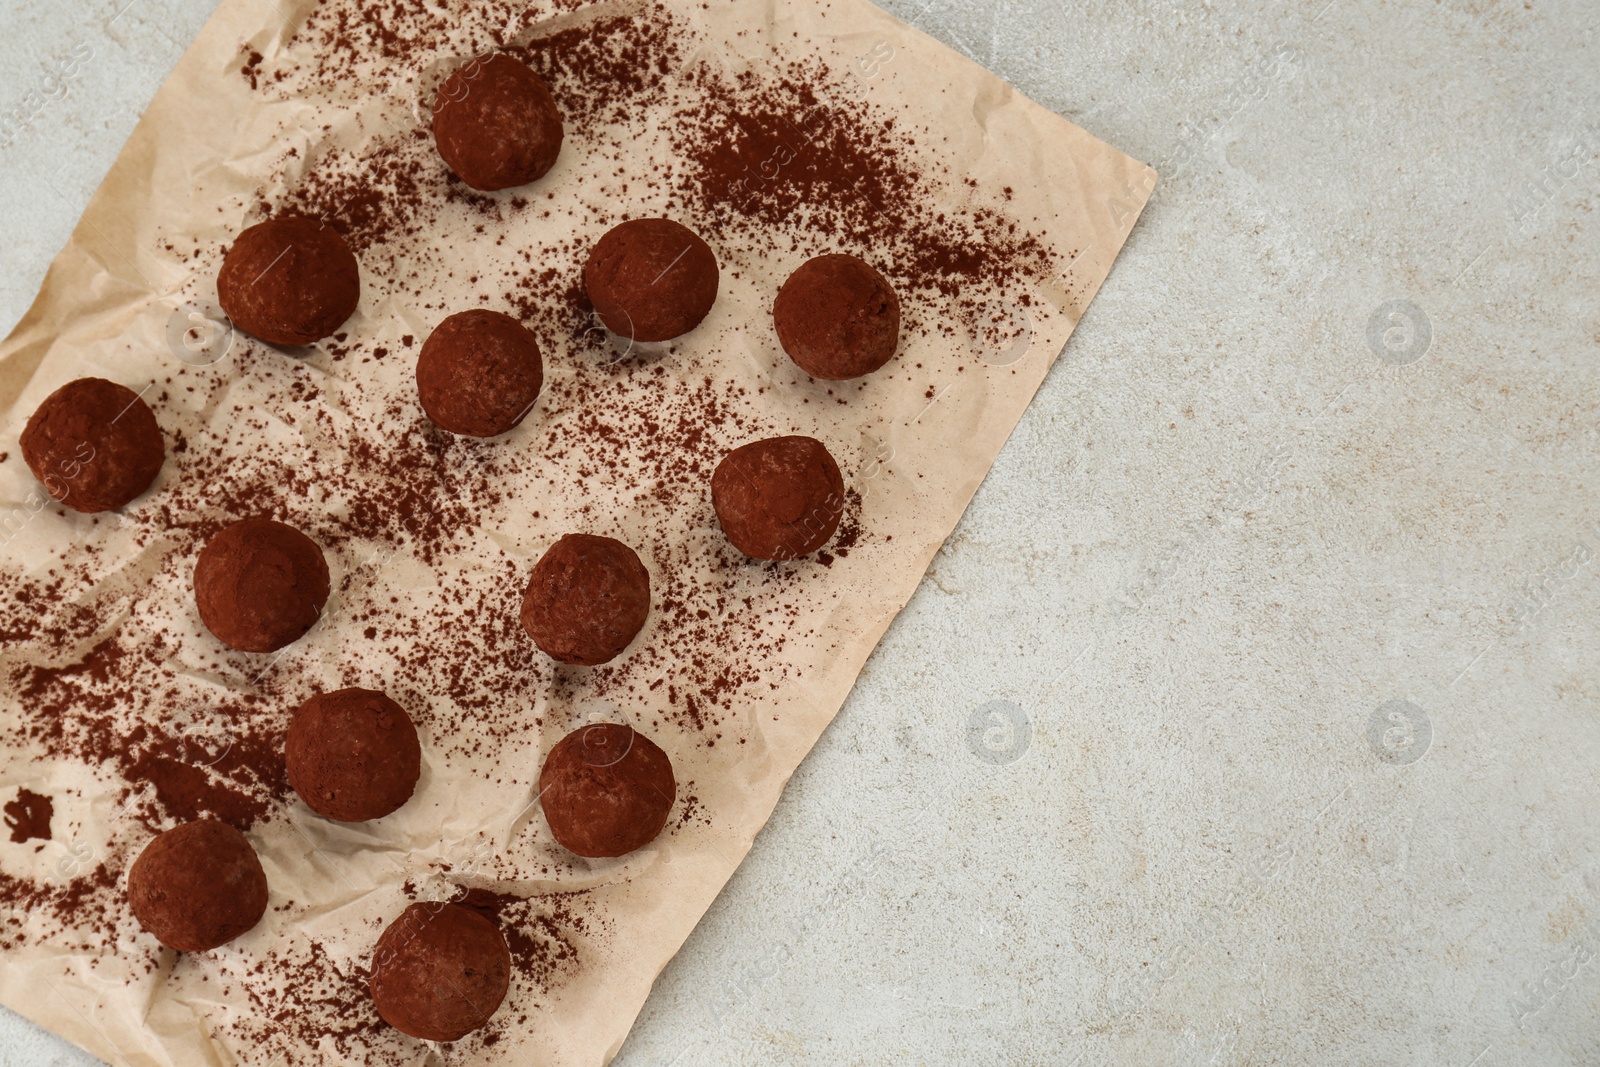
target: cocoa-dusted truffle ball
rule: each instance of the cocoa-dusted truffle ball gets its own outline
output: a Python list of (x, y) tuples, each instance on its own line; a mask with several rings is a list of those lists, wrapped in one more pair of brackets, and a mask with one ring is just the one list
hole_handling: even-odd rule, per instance
[(25, 462), (50, 494), (63, 504), (79, 512), (92, 513), (120, 508), (144, 492), (158, 475), (164, 460), (164, 438), (151, 410), (138, 394), (118, 384), (100, 378), (84, 378), (68, 383), (51, 394), (32, 415), (21, 434), (20, 443)]
[(265, 913), (268, 896), (267, 878), (254, 848), (238, 830), (213, 818), (187, 823), (158, 835), (148, 844), (129, 870), (127, 887), (130, 907), (139, 924), (165, 945), (179, 951), (199, 952), (217, 948), (253, 928)]
[(502, 1003), (509, 985), (511, 961), (506, 941), (496, 924), (481, 912), (456, 903), (421, 902), (410, 905), (382, 934), (375, 949), (368, 985), (379, 1015), (394, 1028), (422, 1040), (455, 1041), (485, 1025)]
[(268, 652), (284, 647), (309, 631), (318, 619), (330, 592), (329, 571), (321, 550), (311, 539), (292, 527), (267, 519), (246, 519), (225, 528), (202, 549), (193, 574), (196, 603), (204, 625), (223, 643), (239, 651)]
[(385, 694), (361, 688), (348, 688), (311, 697), (297, 710), (288, 731), (286, 746), (287, 776), (292, 787), (311, 809), (327, 818), (349, 823), (381, 818), (400, 808), (412, 795), (420, 774), (421, 756), (417, 731), (403, 708)]
[(241, 232), (227, 253), (217, 279), (219, 303), (235, 325), (262, 340), (277, 345), (307, 345), (332, 334), (355, 312), (361, 294), (358, 261), (341, 234), (330, 225), (316, 218), (286, 216), (263, 221)]
[(817, 551), (831, 539), (841, 520), (845, 501), (843, 479), (838, 465), (822, 442), (806, 436), (785, 436), (758, 441), (738, 448), (723, 459), (712, 477), (712, 503), (724, 532), (737, 549), (754, 558), (772, 560), (792, 559)]
[(650, 609), (650, 576), (633, 549), (613, 538), (576, 534), (564, 536), (544, 554), (532, 572), (521, 610), (522, 624), (539, 647), (554, 659), (565, 663), (590, 666), (606, 663), (622, 653), (644, 625)]
[(586, 265), (584, 275), (587, 294), (602, 321), (613, 333), (641, 342), (665, 341), (687, 333), (699, 324), (711, 310), (717, 296), (719, 277), (717, 260), (708, 245), (696, 234), (672, 220), (652, 218), (627, 221), (607, 232), (596, 245)]
[(813, 258), (798, 268), (782, 286), (774, 303), (774, 324), (784, 350), (799, 367), (815, 378), (830, 380), (852, 379), (878, 370), (893, 357), (899, 341), (900, 311), (897, 295), (883, 275), (861, 259), (851, 255), (833, 254)]
[(423, 408), (435, 424), (452, 433), (481, 438), (493, 437), (508, 432), (522, 421), (539, 396), (543, 380), (542, 357), (534, 335), (518, 321), (502, 313), (480, 308), (451, 315), (437, 326), (422, 347), (416, 370), (417, 385)]
[(558, 742), (543, 763), (539, 784), (541, 805), (557, 842), (573, 853), (592, 858), (621, 856), (651, 842), (661, 832), (675, 800), (676, 787), (670, 759), (653, 741), (624, 724), (596, 723), (577, 729)]
[(478, 190), (493, 191), (531, 183), (546, 174), (556, 162), (563, 140), (562, 119), (544, 79), (523, 63), (504, 52), (470, 60), (450, 75), (437, 94), (433, 107), (433, 131), (438, 151), (451, 171), (466, 184)]

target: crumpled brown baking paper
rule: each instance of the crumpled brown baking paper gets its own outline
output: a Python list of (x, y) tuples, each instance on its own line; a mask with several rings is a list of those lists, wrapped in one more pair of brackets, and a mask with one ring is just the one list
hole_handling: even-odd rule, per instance
[[(275, 961), (318, 954), (338, 974), (359, 976), (379, 930), (418, 892), (442, 896), (464, 884), (525, 896), (580, 892), (587, 925), (570, 936), (578, 957), (537, 982), (518, 979), (490, 1030), (456, 1044), (451, 1063), (600, 1064), (614, 1056), (656, 978), (749, 849), (790, 775), (837, 711), (879, 637), (909, 598), (1103, 280), (1155, 184), (1154, 172), (1023, 97), (973, 63), (861, 0), (670, 4), (697, 29), (712, 60), (750, 64), (752, 56), (817, 57), (888, 113), (943, 134), (918, 149), (983, 190), (1011, 187), (1008, 213), (1037, 222), (1055, 265), (986, 309), (1003, 330), (918, 328), (906, 336), (897, 364), (920, 374), (884, 374), (839, 405), (785, 362), (770, 328), (770, 296), (802, 257), (752, 257), (731, 277), (724, 247), (723, 291), (710, 320), (653, 365), (674, 380), (748, 383), (747, 413), (779, 432), (809, 432), (828, 443), (860, 497), (861, 540), (845, 558), (735, 571), (739, 595), (781, 597), (796, 634), (763, 669), (773, 684), (744, 694), (714, 747), (630, 698), (607, 704), (570, 678), (534, 699), (541, 725), (499, 740), (492, 765), (449, 747), (446, 731), (473, 732), (473, 714), (434, 695), (424, 730), (426, 770), (416, 798), (392, 818), (351, 828), (318, 820), (294, 799), (249, 833), (270, 876), (273, 903), (260, 927), (218, 952), (181, 957), (159, 949), (124, 912), (101, 954), (64, 948), (29, 914), (8, 917), (33, 934), (5, 954), (0, 1001), (110, 1062), (136, 1064), (441, 1063), (437, 1049), (380, 1027), (341, 1047), (260, 1018), (261, 1003), (305, 1004)], [(240, 69), (253, 49), (265, 70), (289, 67), (311, 44), (293, 35), (315, 4), (225, 0), (159, 92), (50, 270), (35, 303), (0, 350), (0, 402), (8, 411), (0, 473), (6, 571), (36, 576), (98, 543), (105, 585), (123, 589), (118, 627), (162, 627), (185, 650), (164, 668), (204, 686), (248, 686), (250, 657), (219, 674), (185, 580), (193, 561), (170, 563), (159, 549), (120, 553), (122, 528), (42, 506), (15, 444), (26, 417), (49, 392), (76, 376), (103, 375), (138, 390), (171, 375), (181, 355), (172, 340), (213, 289), (215, 255), (254, 214), (262, 185), (296, 181), (278, 151), (289, 141), (311, 162), (382, 129), (394, 100), (368, 101), (354, 85), (324, 129), (325, 107), (252, 91)], [(553, 845), (531, 790), (542, 756), (567, 729), (597, 715), (638, 723), (668, 751), (697, 808), (653, 845), (619, 861), (575, 862)], [(116, 770), (42, 755), (11, 729), (0, 762), (0, 798), (26, 787), (55, 798), (53, 840), (0, 847), (0, 874), (66, 885), (86, 854), (125, 865), (150, 832), (128, 823)], [(662, 534), (603, 474), (569, 485), (531, 474), (497, 500), (475, 501), (488, 534), (447, 565), (463, 585), (512, 560), (521, 576), (568, 525), (639, 542)], [(254, 450), (225, 430), (255, 404), (271, 353), (238, 338), (226, 359), (182, 359), (191, 374), (219, 376), (222, 399), (201, 404), (174, 390), (155, 409), (169, 435), (182, 427), (190, 449)], [(424, 336), (447, 308), (480, 304), (466, 269), (434, 279), (435, 306), (418, 306), (363, 258), (363, 304), (348, 328), (356, 350)], [(335, 618), (302, 641), (287, 666), (301, 692), (348, 683), (383, 687), (390, 665)], [(321, 385), (317, 400), (345, 418), (382, 419), (346, 381), (363, 374), (396, 398), (410, 395), (415, 349), (383, 362), (335, 362), (325, 349), (296, 355)], [(358, 573), (373, 599), (392, 593), (424, 612), (442, 581), (408, 551), (351, 544), (330, 555), (337, 576)], [(522, 242), (599, 234), (573, 218), (542, 219), (540, 235), (523, 215), (505, 222), (513, 241), (439, 241), (459, 264), (492, 264)], [(572, 129), (561, 163), (537, 189), (568, 198), (596, 192)], [(640, 175), (664, 165), (668, 131), (643, 120), (625, 150)], [(541, 13), (533, 4), (517, 31), (524, 42), (594, 15), (591, 9)], [(681, 517), (681, 538), (701, 546), (721, 543), (708, 504)], [(563, 417), (548, 389), (538, 411), (503, 447), (525, 444)], [(273, 422), (274, 447), (305, 449), (298, 463), (342, 462)], [(431, 44), (434, 74), (476, 45), (447, 33)], [(133, 525), (181, 468), (170, 458), (161, 480), (127, 511)], [(12, 635), (0, 649), (6, 664), (29, 656), (29, 642)], [(559, 382), (566, 352), (546, 351), (547, 375)], [(8, 720), (20, 718), (19, 693), (2, 693)], [(637, 215), (661, 208), (641, 186)], [(514, 611), (515, 590), (484, 610)], [(196, 266), (179, 252), (209, 250)]]

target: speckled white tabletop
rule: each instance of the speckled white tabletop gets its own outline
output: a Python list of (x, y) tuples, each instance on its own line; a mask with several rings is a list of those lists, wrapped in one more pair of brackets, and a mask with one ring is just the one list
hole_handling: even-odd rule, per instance
[[(1313, 0), (1306, 3), (900, 0), (886, 6), (1167, 176), (1113, 273), (960, 526), (726, 891), (665, 972), (619, 1064), (1575, 1064), (1600, 1064), (1600, 238), (1600, 26), (1591, 0)], [(97, 0), (54, 6), (6, 0), (0, 23), (0, 328), (13, 326), (145, 104), (211, 9), (208, 0)], [(10, 1014), (0, 1015), (0, 1065), (51, 1066), (94, 1062)]]

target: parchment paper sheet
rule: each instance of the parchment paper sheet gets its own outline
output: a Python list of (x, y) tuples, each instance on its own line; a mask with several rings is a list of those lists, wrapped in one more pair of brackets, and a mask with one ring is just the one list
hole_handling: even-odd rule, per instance
[[(772, 385), (751, 405), (772, 424), (823, 438), (862, 497), (862, 543), (830, 567), (793, 565), (783, 588), (802, 613), (773, 689), (726, 727), (742, 743), (713, 746), (668, 725), (649, 731), (673, 757), (680, 783), (692, 782), (703, 814), (634, 856), (543, 874), (555, 851), (529, 785), (551, 744), (596, 708), (586, 700), (551, 697), (540, 729), (503, 746), (497, 759), (527, 770), (515, 784), (440, 750), (439, 738), (424, 737), (425, 774), (416, 799), (394, 817), (356, 830), (320, 822), (298, 803), (250, 833), (272, 882), (272, 908), (256, 930), (216, 953), (172, 958), (148, 972), (153, 942), (124, 915), (118, 940), (97, 960), (35, 940), (5, 955), (0, 1001), (114, 1064), (345, 1063), (330, 1047), (312, 1055), (288, 1037), (240, 1039), (241, 985), (273, 981), (247, 972), (267, 949), (315, 943), (339, 966), (355, 968), (370, 953), (374, 926), (405, 906), (400, 883), (441, 862), (472, 868), (465, 851), (489, 844), (481, 885), (522, 893), (585, 888), (598, 917), (582, 960), (493, 1045), (459, 1043), (450, 1063), (601, 1064), (615, 1054), (657, 976), (742, 859), (796, 767), (835, 714), (881, 634), (909, 598), (1104, 278), (1155, 182), (1154, 172), (1022, 97), (979, 67), (861, 0), (675, 4), (732, 63), (762, 54), (813, 55), (860, 78), (878, 105), (943, 132), (942, 163), (988, 190), (1011, 186), (1016, 216), (1041, 219), (1056, 261), (1054, 274), (1031, 279), (1032, 307), (1001, 309), (1025, 326), (1016, 348), (926, 329), (905, 339), (899, 363), (926, 367), (924, 377), (884, 380), (839, 404), (796, 405), (795, 396), (822, 394), (785, 362), (770, 328), (770, 297), (800, 259), (745, 262), (734, 279), (724, 258), (723, 291), (711, 318), (662, 363), (668, 374)], [(0, 446), (0, 511), (24, 510), (36, 488), (15, 443), (26, 417), (48, 393), (74, 377), (102, 375), (140, 390), (176, 367), (168, 333), (175, 311), (191, 298), (195, 270), (163, 247), (177, 234), (219, 250), (248, 222), (274, 139), (287, 129), (311, 150), (357, 143), (361, 127), (348, 121), (320, 131), (310, 121), (327, 103), (272, 100), (252, 92), (239, 72), (245, 45), (274, 65), (311, 4), (225, 0), (158, 94), (48, 274), (37, 300), (0, 350), (0, 406), (9, 412)], [(20, 878), (57, 879), (64, 853), (85, 846), (117, 853), (117, 779), (104, 768), (41, 759), (9, 727), (0, 761), (0, 797), (26, 786), (56, 798), (55, 838), (41, 849), (0, 844), (0, 870)], [(608, 486), (602, 474), (575, 490), (532, 478), (482, 522), (494, 535), (456, 565), (464, 577), (511, 557), (525, 573), (584, 501), (605, 512)], [(4, 570), (38, 575), (93, 541), (116, 548), (119, 528), (46, 507), (5, 543)], [(130, 555), (125, 564), (140, 588), (128, 625), (159, 617), (206, 647), (188, 589), (160, 559)], [(163, 427), (201, 441), (251, 400), (264, 361), (228, 358), (205, 372), (229, 377), (225, 403), (186, 409), (181, 394), (156, 410)], [(427, 333), (442, 315), (400, 301), (363, 260), (363, 305), (349, 326), (354, 346)], [(364, 662), (336, 626), (318, 629), (296, 651), (293, 669), (306, 685), (383, 684), (385, 663)], [(341, 376), (375, 375), (398, 397), (410, 387), (414, 350), (401, 360), (336, 367), (322, 351), (303, 357), (311, 372), (328, 376), (317, 404), (361, 403), (337, 387)], [(374, 595), (396, 589), (425, 603), (436, 576), (404, 551), (370, 569)], [(581, 142), (569, 132), (568, 149), (542, 188), (566, 197), (585, 188)], [(708, 507), (684, 518), (684, 536), (708, 542), (720, 536)], [(394, 1033), (386, 1048), (419, 1065), (438, 1052)], [(661, 141), (641, 134), (634, 149), (640, 174), (660, 165)], [(476, 307), (465, 278), (439, 280), (440, 298)], [(644, 536), (644, 524), (621, 505), (607, 534)], [(509, 254), (491, 241), (454, 249), (465, 263)], [(330, 560), (338, 577), (369, 559), (354, 544)], [(171, 458), (161, 481), (127, 511), (135, 516), (174, 474)], [(546, 351), (547, 376), (559, 380), (564, 353)], [(0, 714), (17, 717), (18, 695), (4, 692)], [(531, 8), (524, 36), (540, 35), (539, 11)], [(529, 423), (564, 417), (542, 404)], [(460, 49), (442, 38), (435, 52), (444, 61)], [(502, 1014), (518, 1015), (518, 985)], [(441, 719), (470, 723), (458, 708)], [(361, 112), (356, 95), (338, 107)]]

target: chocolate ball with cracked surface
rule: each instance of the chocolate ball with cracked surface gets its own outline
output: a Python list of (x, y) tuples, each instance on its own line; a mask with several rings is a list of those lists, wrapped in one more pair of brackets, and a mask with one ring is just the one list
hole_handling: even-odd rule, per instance
[(642, 847), (658, 837), (675, 802), (676, 786), (670, 759), (653, 741), (624, 724), (598, 723), (578, 728), (558, 742), (544, 761), (539, 782), (541, 805), (556, 840), (569, 851), (590, 858), (617, 857)]
[(411, 798), (420, 775), (421, 755), (417, 731), (404, 709), (382, 692), (352, 687), (310, 697), (296, 712), (289, 727), (286, 744), (287, 779), (304, 802), (318, 814), (337, 821), (358, 822), (381, 818), (402, 807)]
[(838, 465), (822, 442), (806, 436), (784, 436), (753, 442), (732, 451), (721, 461), (712, 478), (712, 500), (720, 525), (731, 542), (746, 555), (765, 560), (789, 560), (815, 552), (830, 541), (841, 520), (845, 501), (843, 478)]
[(563, 122), (553, 97), (543, 78), (518, 59), (503, 52), (470, 60), (449, 76), (434, 100), (432, 126), (437, 149), (451, 171), (466, 184), (481, 191), (493, 191), (528, 184), (544, 176), (557, 161), (563, 141)]
[(415, 372), (420, 401), (429, 418), (443, 429), (459, 435), (486, 438), (506, 433), (520, 423), (536, 402), (543, 384), (542, 357), (534, 335), (509, 314), (476, 308), (449, 316), (435, 328), (423, 345)]
[(796, 270), (780, 289), (774, 304), (774, 322), (781, 344), (792, 360), (812, 377), (827, 380), (848, 380), (879, 370), (894, 356), (899, 341), (900, 311), (898, 298), (885, 277), (859, 257), (832, 253), (813, 258)]
[(301, 216), (280, 216), (244, 229), (227, 253), (217, 279), (219, 303), (235, 325), (265, 342), (288, 346), (307, 345), (333, 334), (355, 312), (360, 296), (359, 264), (345, 239), (336, 229), (322, 220)]
[(267, 878), (255, 850), (239, 830), (209, 817), (182, 825), (158, 835), (146, 846), (129, 870), (127, 888), (130, 907), (139, 924), (165, 945), (178, 951), (197, 952), (217, 948), (255, 927), (266, 911), (268, 896)]
[(223, 529), (202, 549), (194, 571), (194, 592), (201, 619), (212, 634), (233, 649), (250, 652), (274, 652), (303, 636), (316, 624), (330, 592), (329, 571), (321, 549), (309, 537), (289, 525), (257, 517), (237, 522)]
[(124, 386), (99, 378), (84, 378), (70, 382), (53, 392), (30, 417), (19, 440), (25, 462), (51, 495), (66, 506), (84, 514), (119, 509), (146, 491), (159, 473), (164, 461), (164, 437), (150, 408), (140, 396)]
[(634, 549), (613, 538), (574, 533), (560, 538), (535, 565), (525, 593), (520, 617), (526, 630), (542, 650), (561, 663), (590, 666), (606, 663), (622, 653), (643, 628), (650, 610), (650, 577)]
[(388, 1024), (413, 1037), (433, 1041), (455, 1041), (484, 1026), (500, 1006), (509, 987), (511, 960), (506, 940), (497, 925), (481, 912), (453, 902), (421, 902), (410, 905), (383, 933), (375, 947), (368, 986), (379, 1015)]
[(700, 324), (715, 304), (719, 282), (719, 267), (711, 249), (697, 234), (676, 222), (658, 217), (626, 221), (604, 234), (593, 250), (583, 270), (587, 295), (602, 321), (615, 334), (641, 342), (665, 341), (685, 334)]

